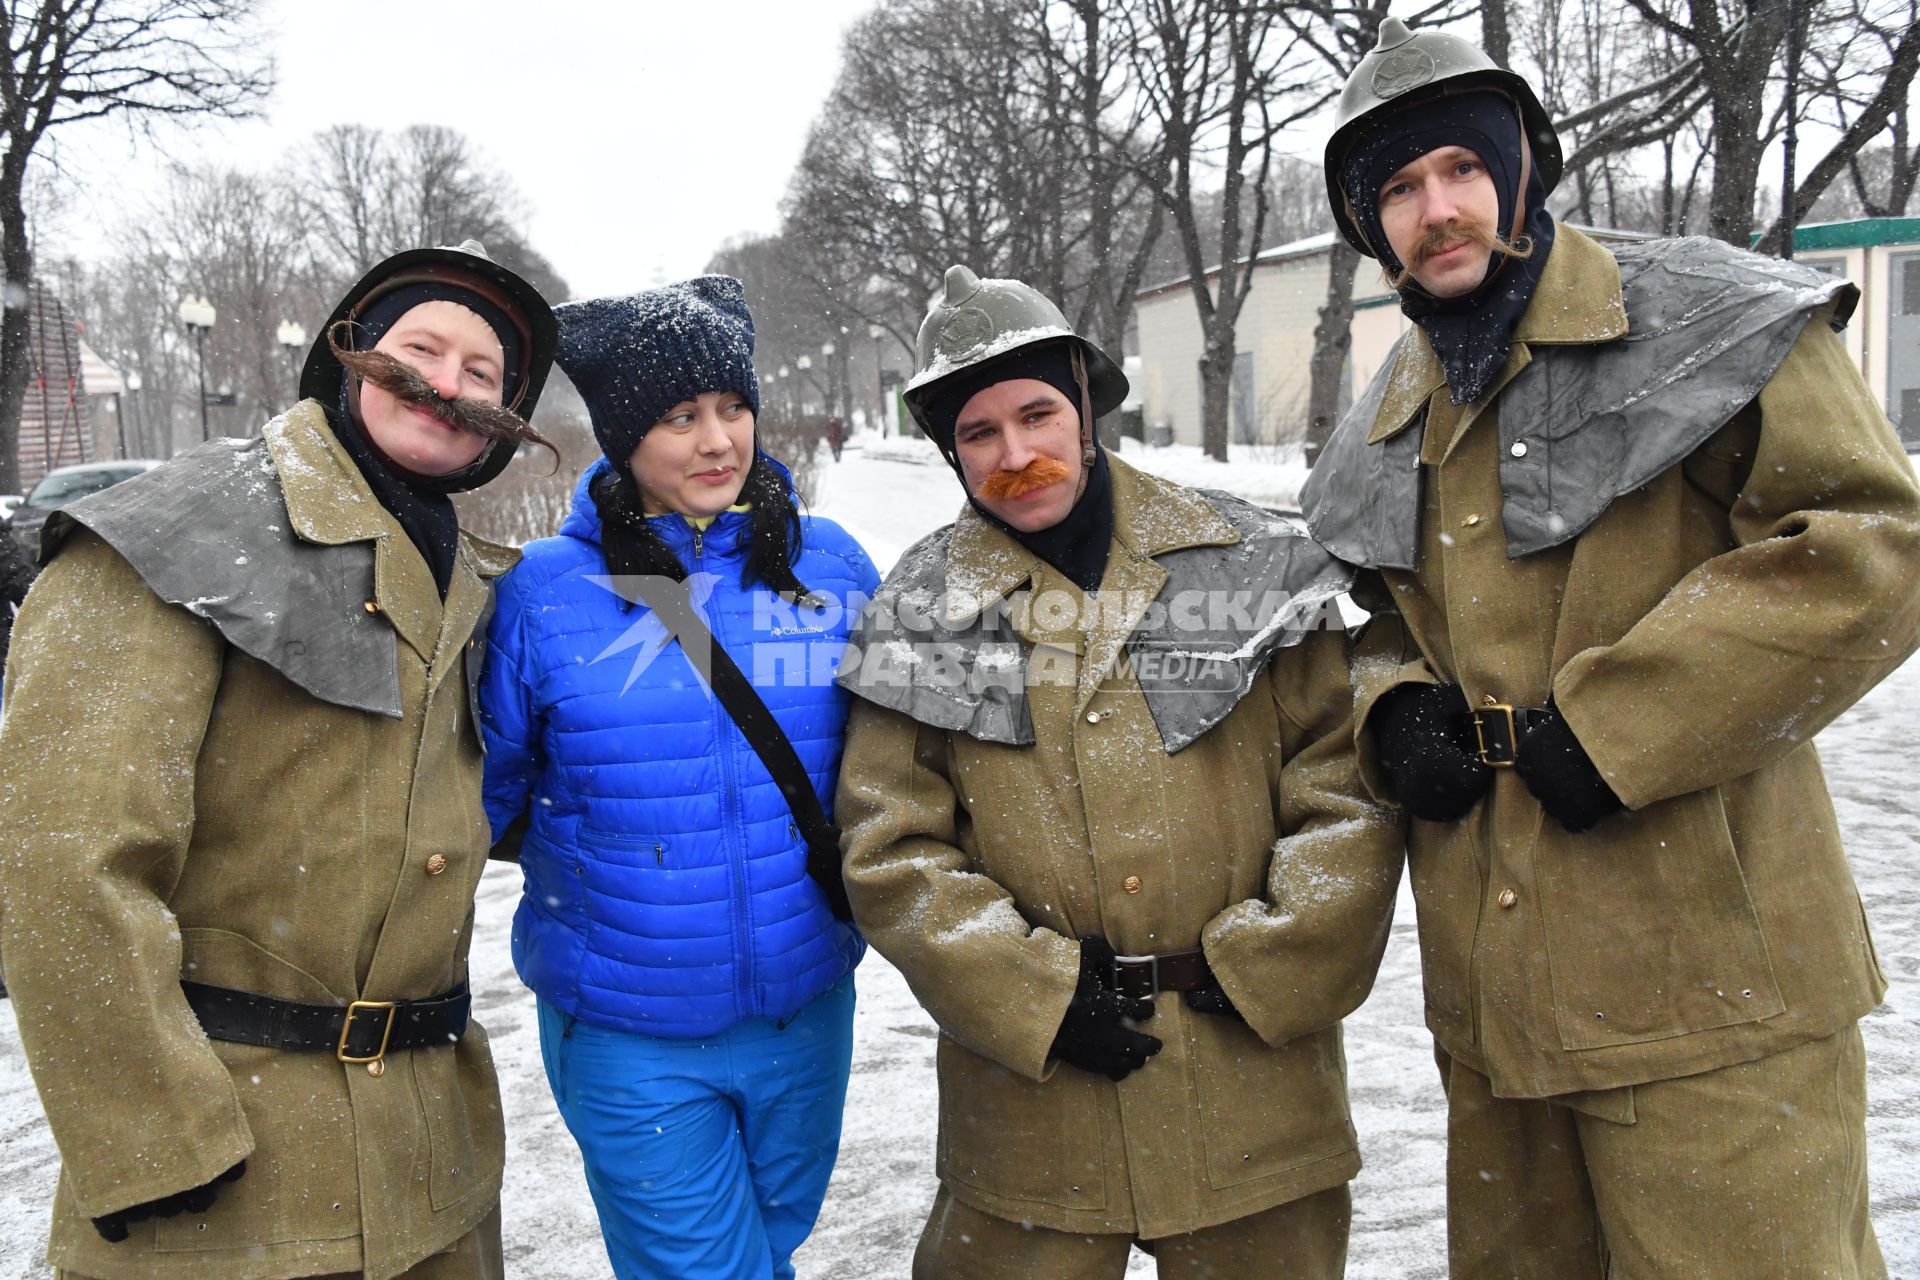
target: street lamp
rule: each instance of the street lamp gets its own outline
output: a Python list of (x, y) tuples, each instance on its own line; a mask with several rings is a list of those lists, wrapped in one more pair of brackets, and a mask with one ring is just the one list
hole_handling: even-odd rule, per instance
[[(122, 397), (128, 417), (132, 418), (133, 442), (144, 455), (144, 443), (137, 416), (137, 402), (135, 398), (142, 386), (142, 380), (138, 372), (129, 372), (124, 379), (124, 392)], [(122, 446), (123, 456), (128, 456), (125, 433), (127, 424), (122, 423)]]
[(303, 326), (297, 323), (283, 319), (276, 328), (276, 341), (287, 354), (290, 369), (296, 382), (295, 397), (297, 402), (301, 355), (307, 343), (308, 335)]
[(297, 368), (300, 355), (307, 343), (308, 337), (303, 325), (282, 319), (276, 331), (276, 340), (287, 353), (290, 366)]
[(893, 417), (887, 391), (888, 372), (885, 367), (882, 346), (883, 339), (887, 337), (889, 332), (885, 326), (871, 322), (868, 326), (868, 335), (873, 345), (879, 398), (878, 403), (879, 415), (878, 426), (880, 435), (884, 437), (890, 434), (889, 425)]
[(182, 299), (178, 309), (179, 318), (193, 337), (196, 343), (203, 441), (210, 440), (210, 425), (207, 410), (207, 399), (204, 356), (204, 339), (215, 323), (216, 311), (209, 299), (190, 295)]

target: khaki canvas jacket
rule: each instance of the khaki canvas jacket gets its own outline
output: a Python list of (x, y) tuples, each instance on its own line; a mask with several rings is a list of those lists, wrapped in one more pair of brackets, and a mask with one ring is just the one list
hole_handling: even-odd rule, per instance
[[(1609, 343), (1628, 329), (1617, 266), (1603, 247), (1563, 225), (1506, 367), (1485, 401), (1456, 407), (1424, 332), (1405, 343), (1367, 440), (1374, 445), (1425, 421), (1418, 558), (1414, 571), (1383, 570), (1368, 604), (1401, 612), (1409, 639), (1398, 659), (1369, 659), (1356, 672), (1363, 710), (1396, 682), (1437, 679), (1461, 683), (1470, 703), (1543, 706), (1551, 695), (1627, 810), (1576, 836), (1549, 819), (1513, 771), (1497, 771), (1491, 795), (1459, 824), (1413, 822), (1408, 859), (1418, 910), (1428, 1022), (1444, 1050), (1489, 1076), (1502, 1096), (1537, 1097), (1631, 1085), (1757, 1058), (1841, 1029), (1877, 1004), (1885, 990), (1812, 737), (1912, 652), (1920, 638), (1920, 491), (1895, 435), (1824, 316), (1816, 313), (1761, 393), (1682, 462), (1617, 500), (1576, 539), (1509, 560), (1501, 520), (1499, 392), (1542, 345)], [(1376, 795), (1390, 794), (1362, 732), (1363, 769)]]
[[(423, 559), (373, 495), (310, 401), (264, 431), (288, 522), (306, 544), (372, 543), (375, 591), (360, 607), (386, 617), (397, 634), (399, 717), (324, 702), (227, 642), (209, 621), (157, 598), (125, 559), (90, 530), (74, 530), (18, 613), (0, 745), (0, 942), (23, 1042), (62, 1160), (48, 1257), (73, 1273), (102, 1278), (271, 1277), (350, 1271), (391, 1277), (472, 1230), (497, 1204), (503, 1157), (502, 1116), (485, 1032), (474, 1022), (455, 1046), (389, 1054), (380, 1075), (324, 1052), (285, 1052), (208, 1040), (180, 993), (181, 978), (311, 1003), (424, 998), (465, 981), (473, 899), (489, 845), (465, 666), (495, 578), (517, 554), (464, 535), (444, 606)], [(221, 1189), (210, 1212), (136, 1224), (128, 1241), (105, 1243), (87, 1219), (206, 1182), (245, 1157), (246, 1175)]]
[[(1324, 630), (1281, 652), (1228, 716), (1178, 753), (1168, 754), (1131, 671), (1102, 676), (1140, 615), (1103, 607), (1088, 626), (1085, 599), (1070, 582), (968, 507), (952, 529), (946, 576), (983, 608), (1023, 587), (1069, 594), (1082, 610), (1031, 611), (1020, 639), (1053, 678), (1029, 684), (1033, 744), (990, 743), (856, 698), (838, 793), (850, 897), (867, 938), (899, 969), (940, 1027), (938, 1175), (957, 1197), (983, 1211), (1053, 1229), (1165, 1236), (1230, 1220), (1350, 1180), (1360, 1164), (1347, 1107), (1339, 1020), (1366, 997), (1385, 943), (1404, 835), (1399, 817), (1368, 799), (1355, 772), (1344, 635)], [(1123, 956), (1201, 947), (1246, 1022), (1190, 1011), (1177, 993), (1163, 993), (1145, 1029), (1166, 1047), (1120, 1084), (1055, 1061), (1049, 1051), (1077, 981), (1079, 937), (1103, 934)], [(1115, 532), (1100, 596), (1151, 602), (1168, 578), (1153, 558), (1181, 547), (1232, 545), (1239, 535), (1201, 495), (1112, 462)]]

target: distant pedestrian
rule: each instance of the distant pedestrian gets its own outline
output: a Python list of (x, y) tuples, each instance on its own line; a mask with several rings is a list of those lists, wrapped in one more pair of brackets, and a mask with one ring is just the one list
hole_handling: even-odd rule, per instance
[[(585, 400), (603, 456), (582, 476), (559, 536), (534, 542), (503, 584), (481, 704), (489, 748), (487, 802), (496, 837), (517, 839), (526, 888), (514, 925), (514, 963), (537, 997), (544, 1066), (559, 1109), (580, 1147), (612, 1267), (620, 1280), (787, 1280), (793, 1253), (813, 1228), (836, 1158), (850, 1065), (855, 967), (866, 949), (846, 910), (836, 833), (827, 829), (849, 698), (832, 683), (852, 617), (878, 580), (866, 553), (831, 520), (799, 516), (789, 472), (757, 446), (752, 322), (738, 281), (713, 275), (670, 286), (562, 306), (559, 362)], [(731, 683), (719, 669), (725, 656), (741, 678)]]

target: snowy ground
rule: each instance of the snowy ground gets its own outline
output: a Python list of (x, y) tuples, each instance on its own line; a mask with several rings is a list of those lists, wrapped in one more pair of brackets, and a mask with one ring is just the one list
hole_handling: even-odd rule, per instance
[[(1920, 886), (1912, 870), (1916, 806), (1911, 725), (1920, 712), (1920, 660), (1907, 665), (1822, 736), (1820, 742), (1856, 871), (1894, 991), (1866, 1023), (1871, 1095), (1870, 1135), (1875, 1220), (1893, 1277), (1920, 1278), (1920, 985)], [(933, 1029), (898, 976), (876, 955), (860, 968), (855, 1062), (841, 1158), (819, 1227), (797, 1259), (801, 1277), (888, 1280), (902, 1278), (933, 1190)], [(1367, 1165), (1354, 1186), (1355, 1218), (1348, 1274), (1354, 1280), (1432, 1280), (1444, 1276), (1443, 1115), (1428, 1038), (1423, 1030), (1411, 903), (1404, 901), (1373, 997), (1347, 1025), (1353, 1107)], [(492, 1033), (505, 1096), (509, 1136), (505, 1223), (510, 1275), (528, 1280), (573, 1280), (609, 1274), (574, 1149), (551, 1103), (540, 1067), (533, 1003), (512, 972), (506, 934), (520, 884), (516, 868), (495, 865), (481, 888), (472, 965), (479, 1014)], [(957, 482), (937, 458), (908, 461), (904, 450), (851, 450), (826, 479), (815, 510), (838, 519), (864, 540), (883, 567), (916, 538), (950, 519), (960, 503)], [(22, 1060), (13, 1021), (0, 1017), (0, 1280), (44, 1276), (45, 1221), (57, 1160)], [(1184, 481), (1221, 486), (1227, 469), (1173, 449), (1127, 455)], [(1278, 505), (1289, 495), (1286, 461), (1235, 465), (1257, 500)], [(1151, 1275), (1149, 1261), (1136, 1253), (1132, 1274)]]

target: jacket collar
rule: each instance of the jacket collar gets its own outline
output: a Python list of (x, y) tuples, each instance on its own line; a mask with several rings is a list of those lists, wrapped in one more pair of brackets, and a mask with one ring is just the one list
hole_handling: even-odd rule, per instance
[[(1556, 238), (1533, 298), (1514, 333), (1512, 355), (1479, 407), (1488, 403), (1530, 361), (1527, 348), (1537, 345), (1583, 345), (1617, 340), (1627, 333), (1627, 320), (1618, 264), (1606, 247), (1565, 224), (1556, 224)], [(1369, 446), (1391, 438), (1410, 425), (1433, 394), (1445, 385), (1444, 370), (1424, 332), (1416, 325), (1399, 345), (1388, 388), (1366, 438)], [(1463, 413), (1475, 416), (1475, 406), (1462, 406)]]
[(444, 604), (423, 559), (394, 519), (386, 512), (333, 432), (318, 401), (307, 400), (267, 424), (262, 432), (282, 488), (291, 529), (303, 540), (328, 546), (367, 541), (374, 542), (375, 590), (372, 605), (391, 622), (396, 632), (423, 658), (434, 664), (436, 683), (444, 664), (436, 660), (445, 638), (457, 632), (456, 651), (483, 611), (490, 592), (485, 581), (502, 575), (520, 559), (518, 551), (462, 532), (459, 553)]
[[(1114, 537), (1133, 559), (1150, 561), (1153, 557), (1189, 547), (1230, 545), (1240, 540), (1232, 525), (1198, 493), (1128, 466), (1115, 453), (1108, 454), (1114, 507)], [(959, 629), (1034, 577), (1042, 563), (1037, 556), (966, 504), (954, 524), (948, 551), (943, 623)], [(1111, 557), (1102, 589), (1112, 586), (1119, 561)]]

